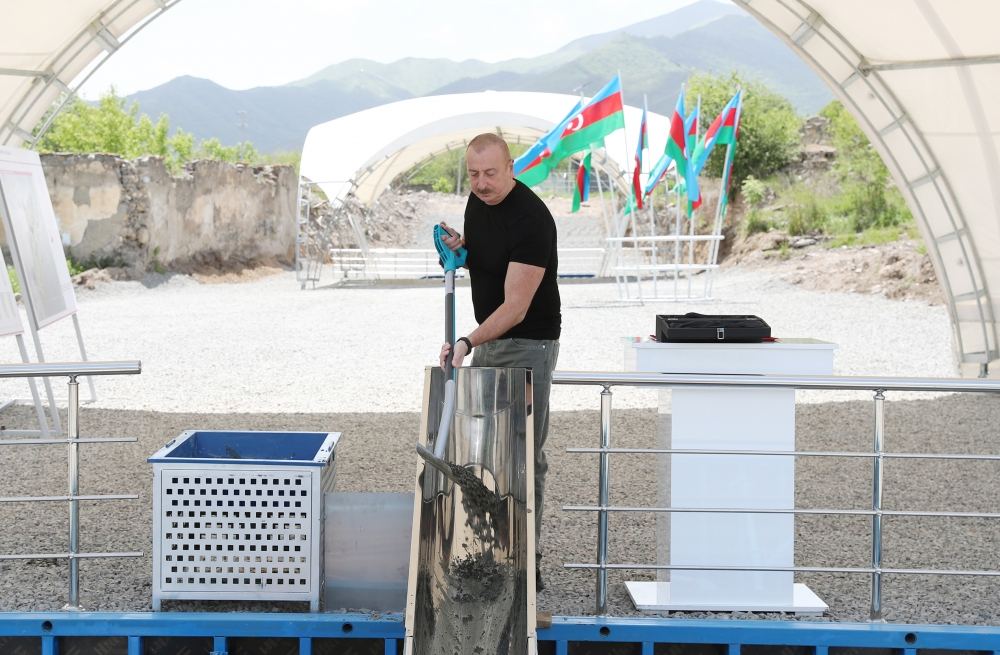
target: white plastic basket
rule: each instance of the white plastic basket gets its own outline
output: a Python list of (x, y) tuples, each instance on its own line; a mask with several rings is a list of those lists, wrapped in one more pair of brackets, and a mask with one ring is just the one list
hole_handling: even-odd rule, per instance
[(163, 599), (309, 601), (311, 610), (318, 611), (322, 595), (324, 493), (332, 490), (334, 478), (334, 451), (341, 433), (186, 431), (148, 459), (154, 468), (153, 607), (158, 612)]

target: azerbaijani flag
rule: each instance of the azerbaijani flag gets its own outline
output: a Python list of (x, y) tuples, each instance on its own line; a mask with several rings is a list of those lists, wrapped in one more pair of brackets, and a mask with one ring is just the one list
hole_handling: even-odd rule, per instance
[(575, 182), (571, 213), (579, 211), (582, 202), (586, 202), (589, 198), (591, 159), (592, 153), (588, 152), (579, 165), (577, 170)]
[(640, 124), (636, 153), (635, 154), (635, 164), (633, 172), (632, 186), (637, 208), (642, 210), (643, 206), (642, 200), (643, 190), (640, 179), (642, 164), (642, 153), (644, 149), (648, 147), (648, 139), (647, 116), (645, 101)]
[[(687, 212), (690, 217), (693, 210), (698, 208), (702, 202), (700, 190), (697, 179), (699, 171), (694, 167), (693, 162), (688, 161), (685, 178), (686, 193), (688, 200)], [(689, 161), (698, 139), (698, 127), (700, 108), (700, 101), (685, 120), (685, 156)]]
[(671, 121), (669, 134), (665, 150), (655, 165), (648, 178), (645, 193), (650, 194), (659, 183), (668, 169), (671, 162), (675, 163), (678, 179), (686, 179), (687, 171), (686, 165), (685, 152), (687, 125), (684, 118), (684, 91), (682, 86)]
[(735, 156), (739, 131), (742, 102), (738, 100), (733, 111), (731, 125), (728, 118), (722, 122), (724, 127), (719, 129), (719, 135), (716, 139), (716, 143), (723, 143), (722, 139), (729, 139), (724, 142), (728, 144), (720, 189), (720, 198), (719, 203), (721, 214), (724, 218), (729, 198), (729, 183), (731, 178), (732, 168)]
[(703, 138), (695, 148), (692, 159), (696, 168), (700, 172), (703, 168), (715, 145), (720, 143), (725, 144), (735, 143), (738, 108), (741, 102), (741, 90), (738, 90), (731, 100), (730, 100), (708, 128)]
[(575, 115), (566, 123), (558, 140), (551, 149), (550, 159), (552, 168), (566, 158), (588, 148), (616, 130), (624, 127), (623, 105), (620, 79), (618, 74), (604, 87)]
[(554, 165), (549, 160), (553, 147), (568, 123), (580, 110), (583, 104), (581, 100), (547, 133), (540, 138), (535, 144), (514, 161), (513, 168), (514, 175), (523, 183), (529, 186), (534, 186), (545, 180)]
[(682, 86), (681, 92), (678, 97), (676, 107), (671, 119), (670, 128), (666, 145), (665, 152), (676, 164), (678, 177), (687, 180), (687, 161), (685, 153), (687, 125), (685, 120), (684, 103), (684, 91)]

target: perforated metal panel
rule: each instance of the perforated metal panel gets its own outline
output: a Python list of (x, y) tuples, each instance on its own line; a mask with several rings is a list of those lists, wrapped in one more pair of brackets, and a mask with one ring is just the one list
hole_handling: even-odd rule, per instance
[(224, 476), (195, 470), (173, 470), (161, 479), (162, 501), (162, 588), (172, 590), (192, 589), (202, 591), (209, 584), (213, 590), (276, 590), (309, 591), (311, 583), (309, 572), (309, 548), (313, 530), (313, 518), (311, 472), (249, 471)]
[(323, 493), (333, 487), (333, 459), (324, 466), (286, 465), (262, 466), (259, 461), (247, 465), (180, 462), (168, 464), (154, 463), (153, 609), (158, 610), (163, 599), (216, 600), (282, 600), (309, 601), (314, 612), (319, 609), (323, 578)]

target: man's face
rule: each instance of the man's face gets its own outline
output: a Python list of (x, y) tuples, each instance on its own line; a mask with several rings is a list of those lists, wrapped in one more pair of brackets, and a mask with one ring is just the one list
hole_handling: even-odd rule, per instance
[(495, 205), (500, 203), (514, 187), (513, 162), (506, 155), (500, 146), (489, 145), (479, 150), (470, 147), (466, 153), (466, 160), (468, 173), (473, 193), (488, 205)]

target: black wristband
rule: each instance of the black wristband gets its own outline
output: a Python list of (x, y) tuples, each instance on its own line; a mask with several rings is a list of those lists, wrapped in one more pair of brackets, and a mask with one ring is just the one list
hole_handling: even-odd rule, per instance
[(463, 336), (456, 340), (456, 344), (459, 342), (464, 342), (467, 346), (468, 350), (467, 351), (467, 355), (471, 353), (473, 349), (471, 342), (467, 337)]

